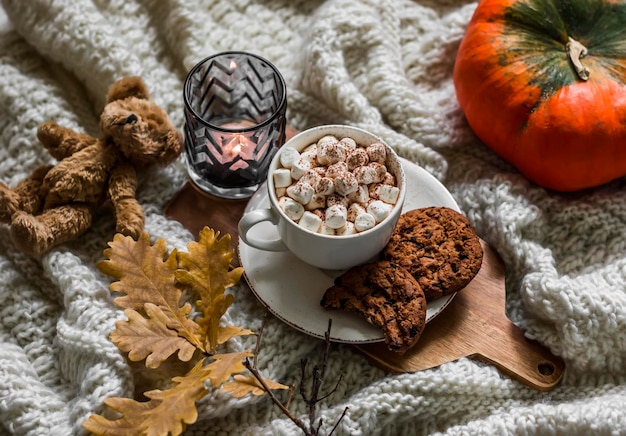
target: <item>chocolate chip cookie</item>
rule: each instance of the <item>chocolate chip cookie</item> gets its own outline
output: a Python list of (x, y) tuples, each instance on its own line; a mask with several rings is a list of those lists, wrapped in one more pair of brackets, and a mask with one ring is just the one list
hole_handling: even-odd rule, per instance
[(390, 240), (381, 253), (381, 259), (392, 262), (406, 269), (419, 282), (428, 301), (459, 291), (468, 284), (478, 272), (482, 263), (483, 253), (479, 238), (466, 217), (452, 209), (444, 207), (429, 207), (410, 211), (402, 214)]
[(420, 285), (408, 271), (389, 261), (378, 261), (351, 268), (335, 279), (334, 285), (326, 291), (321, 301), (321, 305), (327, 309), (338, 309), (355, 312), (362, 316), (370, 323), (382, 328), (387, 346), (392, 351), (402, 354), (414, 345), (419, 339), (425, 326), (426, 312), (426, 301)]

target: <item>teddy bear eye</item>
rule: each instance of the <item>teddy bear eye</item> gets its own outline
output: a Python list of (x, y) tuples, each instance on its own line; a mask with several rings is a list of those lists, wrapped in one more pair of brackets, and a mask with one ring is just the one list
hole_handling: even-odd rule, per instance
[(137, 122), (138, 119), (136, 115), (134, 114), (132, 114), (128, 116), (124, 122), (124, 124), (131, 124)]

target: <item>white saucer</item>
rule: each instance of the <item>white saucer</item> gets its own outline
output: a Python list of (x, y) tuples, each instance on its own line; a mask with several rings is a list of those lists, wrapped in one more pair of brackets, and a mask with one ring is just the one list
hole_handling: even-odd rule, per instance
[[(244, 276), (251, 289), (262, 304), (274, 315), (292, 327), (313, 336), (324, 339), (328, 324), (328, 319), (333, 318), (330, 339), (335, 342), (359, 344), (384, 341), (384, 337), (381, 329), (371, 325), (357, 315), (337, 310), (326, 310), (320, 306), (320, 301), (325, 291), (332, 285), (334, 280), (343, 271), (326, 271), (311, 266), (300, 260), (289, 252), (272, 252), (256, 249), (247, 245), (240, 238), (239, 243), (239, 252), (240, 262), (244, 269)], [(407, 160), (401, 159), (406, 176), (407, 191), (403, 212), (418, 208), (434, 206), (445, 206), (460, 212), (459, 207), (447, 189), (436, 179), (422, 168)], [(264, 184), (251, 198), (244, 212), (262, 208), (269, 208), (267, 188)], [(456, 294), (453, 294), (428, 303), (426, 323), (437, 316), (449, 303)], [(270, 222), (261, 222), (250, 230), (259, 238), (276, 239), (278, 236), (275, 228)]]

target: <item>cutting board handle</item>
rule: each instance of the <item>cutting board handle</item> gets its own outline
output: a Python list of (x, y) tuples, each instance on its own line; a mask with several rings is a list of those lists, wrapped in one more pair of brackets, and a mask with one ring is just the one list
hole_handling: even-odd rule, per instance
[(528, 386), (540, 391), (549, 391), (560, 381), (565, 367), (564, 360), (554, 355), (546, 348), (537, 342), (525, 337), (523, 331), (511, 323), (507, 333), (501, 330), (500, 333), (506, 334), (506, 338), (498, 343), (498, 349), (482, 350), (471, 357), (493, 365), (507, 375)]

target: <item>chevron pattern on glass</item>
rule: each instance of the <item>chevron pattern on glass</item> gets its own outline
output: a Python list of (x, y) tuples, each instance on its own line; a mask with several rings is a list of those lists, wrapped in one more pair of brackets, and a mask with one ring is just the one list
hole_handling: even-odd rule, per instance
[(205, 59), (191, 70), (185, 82), (184, 92), (185, 104), (185, 145), (188, 167), (192, 181), (206, 189), (206, 184), (210, 184), (210, 189), (231, 190), (252, 189), (264, 181), (270, 161), (277, 150), (284, 142), (286, 122), (286, 89), (283, 78), (272, 64), (257, 56), (240, 52), (227, 52)]

